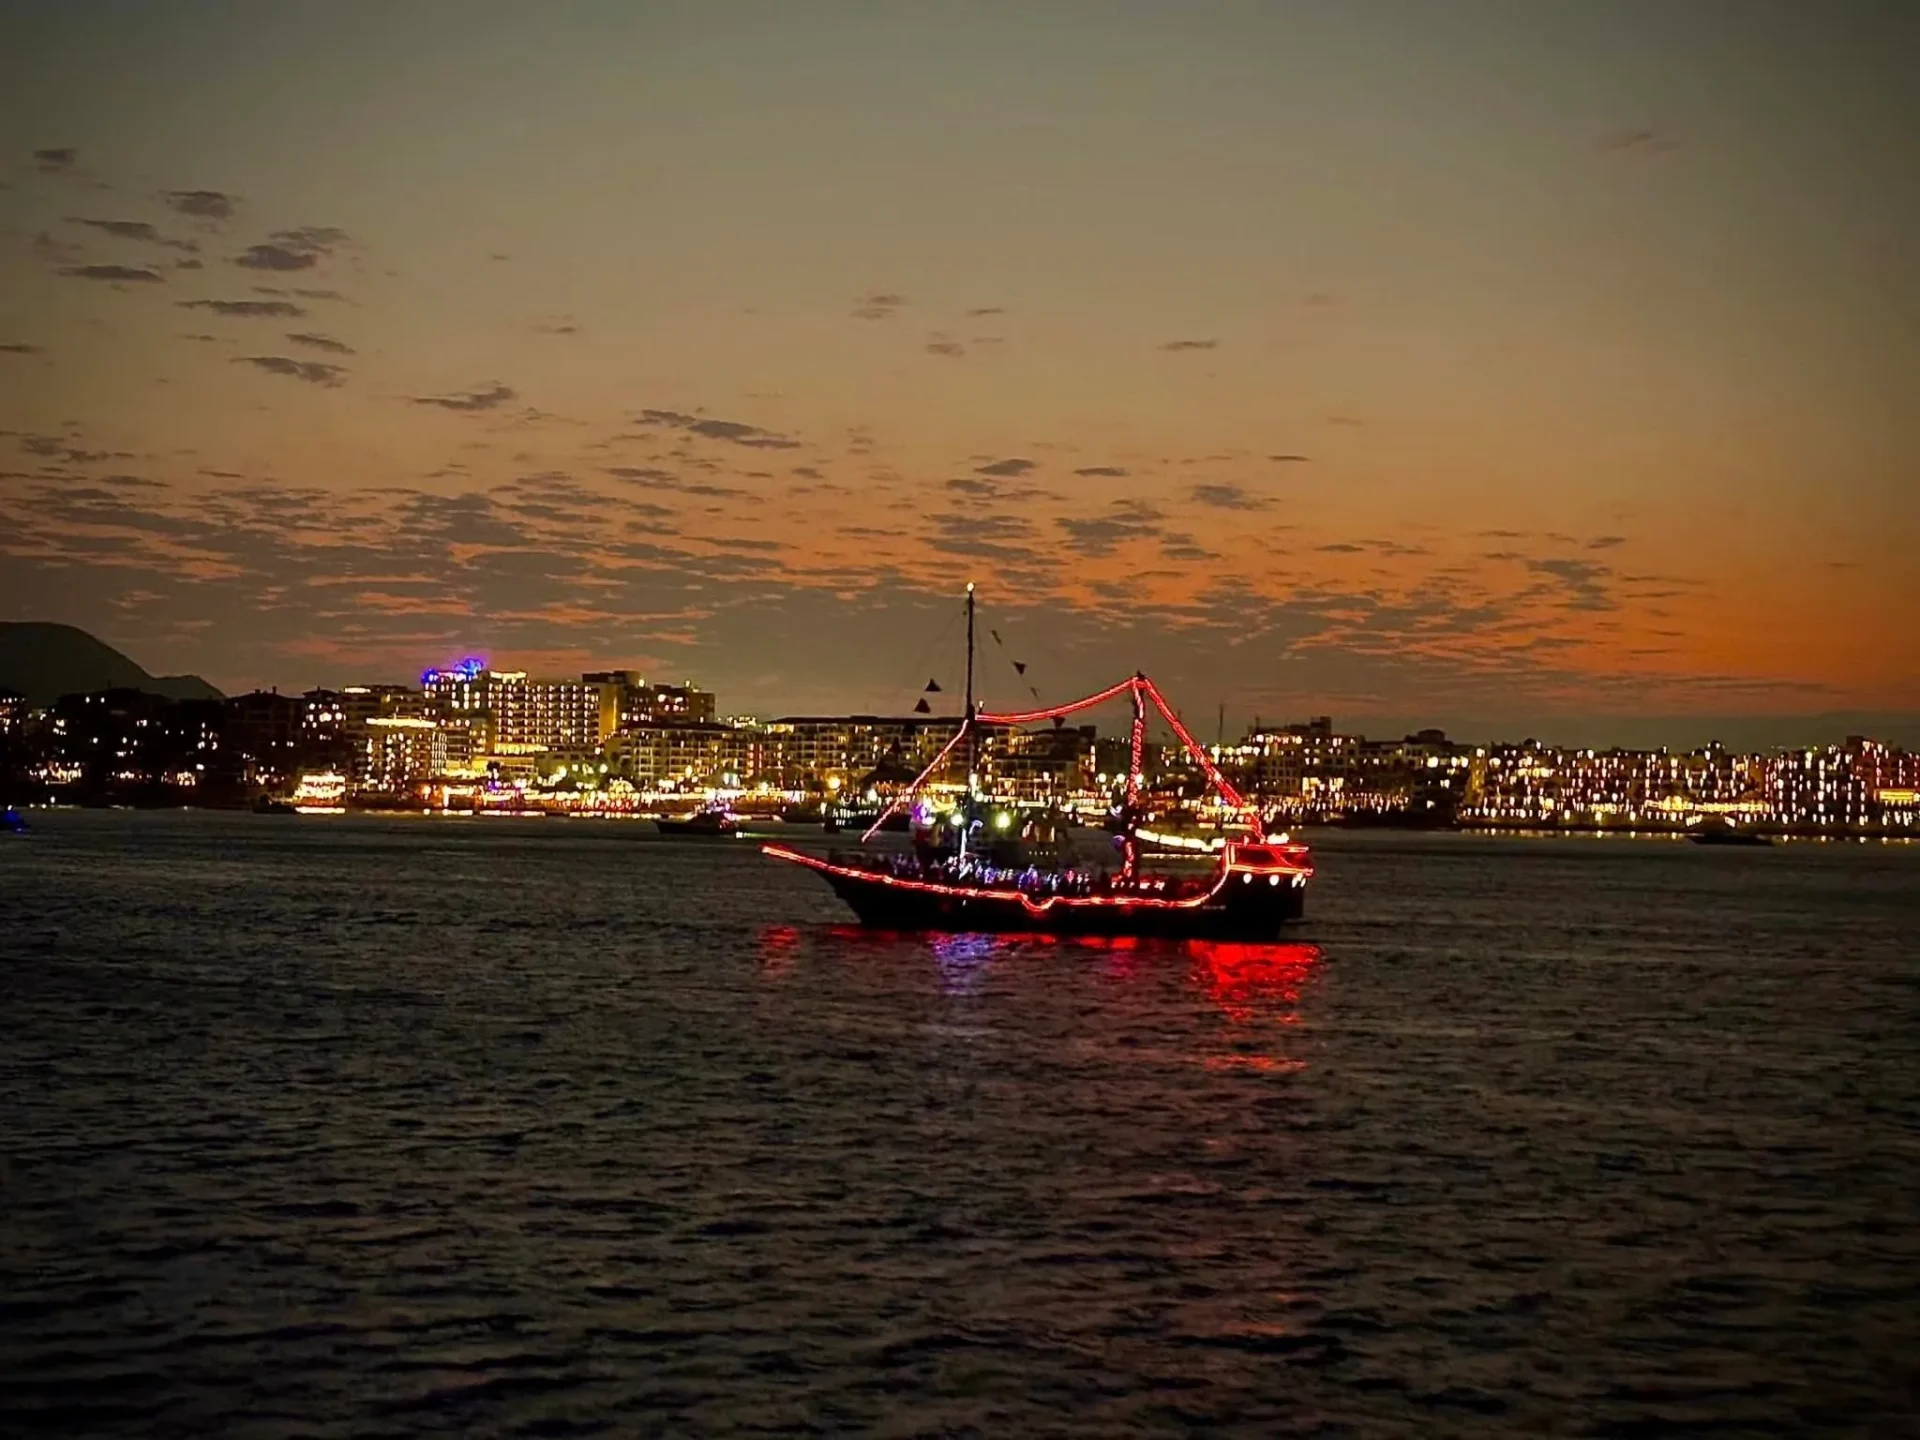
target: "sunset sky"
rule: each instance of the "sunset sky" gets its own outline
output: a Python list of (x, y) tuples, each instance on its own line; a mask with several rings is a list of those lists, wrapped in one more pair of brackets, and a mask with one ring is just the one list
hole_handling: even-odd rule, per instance
[(1548, 725), (1599, 736), (1631, 717), (1920, 712), (1920, 5), (1754, 0), (1583, 4), (1512, 0), (1219, 3), (332, 3), (0, 4), (0, 617), (83, 625), (156, 672), (197, 671), (226, 689), (394, 679), (469, 653), (546, 675), (619, 665), (717, 690), (723, 713), (909, 708), (930, 673), (958, 685), (958, 592), (981, 586), (988, 700), (1063, 699), (1142, 667), (1194, 714)]

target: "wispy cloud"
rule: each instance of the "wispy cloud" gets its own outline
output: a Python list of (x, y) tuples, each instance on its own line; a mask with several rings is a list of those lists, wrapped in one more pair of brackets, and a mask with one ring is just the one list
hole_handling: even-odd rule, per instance
[(998, 477), (1012, 477), (1024, 475), (1037, 468), (1036, 462), (1023, 457), (1013, 457), (992, 462), (976, 467), (976, 474)]
[(34, 150), (33, 157), (36, 167), (43, 173), (58, 173), (71, 169), (77, 161), (77, 149), (70, 147), (48, 147)]
[(340, 366), (322, 362), (304, 361), (280, 356), (235, 357), (234, 363), (244, 363), (269, 373), (285, 376), (329, 388), (337, 387), (342, 383), (347, 372)]
[(163, 198), (170, 207), (182, 214), (198, 218), (221, 220), (231, 218), (235, 209), (235, 199), (227, 193), (213, 190), (177, 190), (163, 193)]
[(339, 340), (322, 334), (306, 332), (290, 332), (287, 336), (288, 340), (300, 345), (342, 355), (352, 355), (356, 352), (351, 346)]
[(163, 235), (150, 223), (142, 221), (77, 217), (70, 217), (70, 223), (86, 226), (117, 238), (154, 244), (188, 252), (196, 251), (199, 247), (191, 241), (174, 239)]
[(923, 345), (927, 353), (953, 358), (963, 357), (966, 353), (964, 344), (937, 333)]
[(152, 268), (110, 264), (89, 264), (64, 267), (60, 273), (67, 276), (109, 283), (164, 283), (164, 277)]
[(1061, 517), (1056, 522), (1077, 549), (1088, 556), (1103, 556), (1109, 554), (1121, 543), (1156, 536), (1160, 531), (1163, 517), (1155, 507), (1143, 501), (1125, 499), (1114, 501), (1104, 512), (1088, 517)]
[(435, 396), (409, 397), (413, 404), (434, 407), (461, 413), (474, 413), (491, 411), (517, 398), (517, 391), (496, 381), (486, 387), (473, 391)]
[(1127, 476), (1129, 472), (1126, 468), (1109, 465), (1096, 465), (1077, 468), (1073, 473), (1078, 476), (1085, 477), (1091, 477), (1118, 478)]
[(1164, 342), (1156, 348), (1164, 352), (1208, 351), (1216, 349), (1218, 345), (1217, 339), (1178, 339)]
[(184, 308), (204, 309), (221, 316), (251, 318), (300, 318), (307, 313), (302, 307), (284, 300), (235, 300), (197, 299), (175, 302)]
[(873, 321), (889, 319), (908, 303), (905, 296), (890, 292), (875, 292), (864, 297), (856, 303), (851, 313), (856, 318)]
[(639, 424), (677, 429), (703, 438), (732, 443), (755, 449), (799, 449), (799, 442), (757, 426), (745, 423), (711, 418), (663, 409), (646, 409), (639, 414)]
[(1310, 457), (1304, 454), (1292, 453), (1281, 453), (1268, 455), (1269, 461), (1286, 464), (1301, 463), (1310, 463)]
[(272, 232), (269, 241), (252, 245), (234, 259), (234, 264), (251, 269), (280, 272), (300, 271), (312, 268), (347, 239), (346, 232), (334, 227), (310, 226)]
[(1188, 494), (1195, 503), (1212, 508), (1226, 510), (1249, 511), (1267, 508), (1272, 502), (1265, 497), (1254, 495), (1240, 485), (1223, 483), (1204, 483), (1193, 485)]
[(1680, 142), (1660, 135), (1648, 128), (1617, 130), (1601, 137), (1596, 143), (1600, 152), (1632, 158), (1650, 158), (1677, 150)]

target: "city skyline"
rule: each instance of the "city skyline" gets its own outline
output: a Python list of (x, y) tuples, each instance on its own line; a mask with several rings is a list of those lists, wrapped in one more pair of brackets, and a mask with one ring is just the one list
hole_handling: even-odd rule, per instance
[(1905, 738), (1920, 710), (1915, 416), (1894, 378), (1920, 369), (1920, 207), (1902, 153), (1917, 104), (1901, 70), (1916, 21), (1898, 7), (1622, 6), (1573, 14), (1486, 3), (1452, 14), (1382, 0), (1376, 5), (1014, 10), (572, 5), (564, 21), (507, 6), (105, 9), (110, 21), (19, 5), (0, 14), (0, 615), (78, 623), (161, 671), (200, 672), (223, 689), (415, 679), (424, 666), (475, 652), (539, 675), (618, 666), (711, 688), (733, 712), (893, 711), (955, 668), (954, 597), (974, 579), (1004, 644), (983, 653), (987, 695), (1019, 700), (1003, 650), (1050, 700), (1144, 668), (1194, 714), (1275, 721), (1328, 712), (1385, 734), (1429, 724), (1477, 737), (1784, 744), (1859, 730)]

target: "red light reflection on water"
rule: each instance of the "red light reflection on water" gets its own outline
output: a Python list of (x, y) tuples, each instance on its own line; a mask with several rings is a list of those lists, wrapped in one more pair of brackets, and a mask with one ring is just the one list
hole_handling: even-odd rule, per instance
[(1266, 1018), (1287, 1025), (1299, 1024), (1298, 1008), (1301, 988), (1322, 956), (1318, 946), (1302, 943), (1265, 944), (1232, 942), (1189, 941), (1185, 948), (1194, 961), (1196, 975), (1212, 1002), (1233, 1022), (1246, 1025)]
[[(1302, 991), (1322, 957), (1320, 947), (1306, 942), (1266, 943), (1087, 936), (1061, 937), (1043, 933), (1008, 935), (976, 933), (906, 934), (840, 924), (823, 932), (839, 944), (867, 949), (896, 947), (903, 942), (926, 946), (939, 969), (943, 988), (952, 994), (973, 990), (991, 965), (1033, 954), (1081, 951), (1102, 956), (1104, 974), (1125, 983), (1167, 963), (1185, 960), (1194, 983), (1232, 1024), (1239, 1026), (1298, 1026)], [(788, 926), (763, 931), (762, 948), (769, 974), (783, 969), (771, 958), (796, 946), (801, 932)], [(1240, 1054), (1218, 1057), (1219, 1067), (1265, 1070), (1297, 1070), (1299, 1062), (1263, 1055)]]
[(769, 926), (762, 931), (760, 937), (760, 957), (762, 974), (771, 977), (782, 977), (793, 968), (802, 932), (795, 926)]

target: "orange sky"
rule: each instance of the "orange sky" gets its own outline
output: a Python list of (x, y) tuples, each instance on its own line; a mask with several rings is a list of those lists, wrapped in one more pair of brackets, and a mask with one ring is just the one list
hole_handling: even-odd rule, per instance
[(0, 32), (0, 615), (81, 623), (156, 670), (198, 670), (226, 687), (392, 678), (470, 652), (537, 669), (626, 664), (704, 683), (733, 711), (896, 706), (954, 666), (953, 597), (973, 578), (1025, 680), (989, 656), (988, 690), (1059, 698), (1141, 665), (1209, 714), (1521, 718), (1920, 711), (1916, 454), (1920, 452), (1920, 201), (1912, 169), (1914, 12), (1880, 4), (1540, 7), (1368, 0), (1346, 6), (356, 5), (8, 10)]

